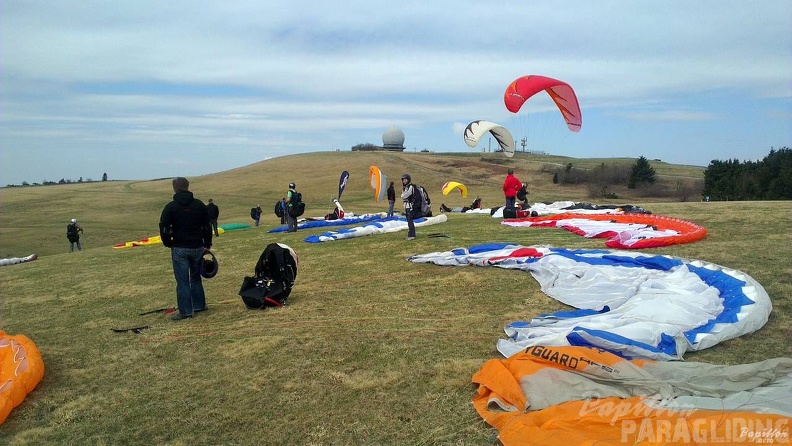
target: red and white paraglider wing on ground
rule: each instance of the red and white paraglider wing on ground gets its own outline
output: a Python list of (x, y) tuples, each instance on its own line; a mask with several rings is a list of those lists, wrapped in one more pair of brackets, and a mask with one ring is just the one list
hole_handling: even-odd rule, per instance
[(606, 247), (622, 249), (637, 249), (650, 248), (695, 242), (705, 237), (707, 233), (705, 228), (689, 221), (652, 214), (581, 214), (569, 213), (548, 216), (519, 218), (503, 220), (500, 224), (516, 227), (553, 227), (562, 228), (579, 235), (589, 238), (606, 238)]

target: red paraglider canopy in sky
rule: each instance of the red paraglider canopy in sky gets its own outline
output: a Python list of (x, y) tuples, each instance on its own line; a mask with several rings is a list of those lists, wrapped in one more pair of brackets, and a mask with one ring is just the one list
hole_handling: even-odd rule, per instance
[(516, 114), (528, 99), (540, 91), (546, 91), (559, 109), (571, 132), (578, 132), (582, 124), (582, 116), (575, 92), (568, 83), (555, 79), (538, 75), (529, 75), (518, 78), (508, 86), (504, 94), (504, 102), (507, 109)]

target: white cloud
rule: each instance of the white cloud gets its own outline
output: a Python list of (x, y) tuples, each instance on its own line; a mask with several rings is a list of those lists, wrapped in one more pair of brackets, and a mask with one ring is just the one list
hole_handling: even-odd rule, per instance
[[(193, 144), (222, 145), (242, 151), (276, 145), (281, 154), (370, 142), (391, 124), (404, 128), (409, 146), (465, 149), (458, 132), (460, 124), (483, 118), (508, 125), (515, 117), (504, 110), (501, 98), (506, 85), (518, 76), (535, 73), (563, 79), (575, 87), (583, 109), (583, 129), (569, 145), (577, 156), (597, 156), (609, 137), (613, 146), (634, 146), (616, 127), (631, 122), (673, 122), (703, 125), (726, 113), (744, 115), (743, 123), (764, 117), (761, 130), (746, 124), (740, 141), (755, 141), (755, 150), (768, 151), (769, 143), (789, 145), (792, 92), (792, 38), (792, 4), (785, 0), (763, 2), (761, 7), (736, 0), (675, 1), (535, 2), (411, 1), (398, 3), (376, 1), (320, 3), (297, 0), (286, 5), (265, 1), (213, 3), (145, 1), (118, 4), (95, 0), (75, 3), (48, 1), (6, 3), (0, 16), (0, 149), (11, 168), (0, 170), (0, 184), (27, 179), (19, 149), (45, 150), (60, 145), (91, 150), (106, 144), (143, 151), (147, 145), (176, 148)], [(698, 148), (716, 137), (705, 128), (693, 128)], [(728, 149), (720, 145), (700, 154), (703, 164)], [(647, 147), (673, 163), (674, 148)], [(553, 108), (546, 104), (534, 112)]]

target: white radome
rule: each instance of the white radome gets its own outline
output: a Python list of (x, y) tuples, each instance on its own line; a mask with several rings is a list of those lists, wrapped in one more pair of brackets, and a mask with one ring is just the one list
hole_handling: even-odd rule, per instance
[(389, 127), (383, 134), (382, 138), (384, 147), (403, 147), (405, 139), (404, 133), (399, 129), (395, 127)]

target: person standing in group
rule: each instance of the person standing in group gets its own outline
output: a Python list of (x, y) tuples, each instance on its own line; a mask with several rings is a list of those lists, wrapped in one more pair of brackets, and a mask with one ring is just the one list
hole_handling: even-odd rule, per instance
[(296, 187), (295, 183), (289, 183), (289, 189), (285, 198), (286, 208), (284, 214), (286, 219), (287, 227), (287, 232), (297, 232), (297, 218), (292, 215), (292, 210), (295, 204), (292, 199), (295, 199), (296, 193)]
[(171, 181), (174, 193), (173, 200), (162, 209), (159, 225), (160, 235), (163, 245), (171, 249), (173, 271), (176, 282), (177, 305), (179, 312), (171, 317), (172, 320), (180, 320), (192, 317), (196, 313), (207, 309), (204, 289), (202, 283), (200, 269), (204, 253), (208, 252), (212, 245), (212, 228), (207, 207), (189, 191), (189, 181), (185, 178), (179, 177)]
[(401, 178), (403, 187), (403, 191), (401, 195), (408, 227), (408, 234), (406, 240), (415, 240), (416, 236), (414, 217), (415, 189), (411, 181), (411, 178), (409, 174), (403, 174)]
[(393, 217), (394, 208), (396, 197), (395, 193), (394, 182), (391, 181), (387, 190), (387, 198), (389, 205), (387, 216), (389, 217)]
[(73, 252), (75, 244), (76, 244), (78, 251), (82, 250), (80, 239), (80, 234), (84, 232), (82, 227), (77, 224), (77, 219), (73, 218), (67, 226), (67, 230), (66, 232), (67, 238), (70, 244), (69, 252)]
[(251, 208), (251, 212), (250, 213), (251, 217), (255, 222), (255, 226), (258, 227), (260, 222), (260, 218), (262, 213), (262, 209), (258, 203), (257, 206), (253, 208)]
[(209, 214), (210, 222), (214, 235), (214, 236), (219, 237), (218, 227), (219, 207), (214, 203), (212, 198), (209, 198), (206, 206), (208, 214)]
[(507, 170), (507, 175), (504, 181), (502, 189), (504, 193), (505, 199), (505, 204), (506, 208), (514, 208), (515, 206), (516, 199), (515, 199), (517, 192), (521, 189), (522, 185), (521, 181), (516, 177), (514, 176), (514, 172), (511, 168)]

